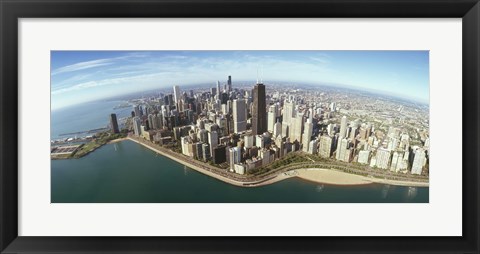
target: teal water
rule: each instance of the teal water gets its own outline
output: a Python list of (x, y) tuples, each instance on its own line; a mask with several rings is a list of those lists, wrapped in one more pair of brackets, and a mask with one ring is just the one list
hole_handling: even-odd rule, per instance
[[(62, 134), (86, 131), (94, 129), (107, 127), (109, 124), (109, 120), (110, 114), (115, 113), (118, 119), (131, 115), (132, 108), (130, 107), (114, 109), (114, 107), (125, 102), (121, 101), (96, 101), (77, 105), (71, 107), (59, 109), (51, 112), (51, 139), (58, 139), (62, 138), (75, 137), (75, 134), (63, 136), (61, 136)], [(78, 134), (79, 138), (81, 136), (91, 135), (92, 134)]]
[(333, 203), (378, 203), (429, 202), (429, 189), (374, 184), (358, 186), (344, 186), (326, 185), (310, 182), (296, 178), (291, 178), (274, 184), (252, 188), (244, 188), (230, 185), (195, 171), (165, 157), (161, 156), (146, 148), (131, 141), (124, 141), (119, 143), (106, 145), (92, 153), (80, 159), (61, 160), (52, 160), (51, 173), (51, 203), (58, 203), (231, 203), (245, 202), (250, 203), (300, 203), (304, 202)]

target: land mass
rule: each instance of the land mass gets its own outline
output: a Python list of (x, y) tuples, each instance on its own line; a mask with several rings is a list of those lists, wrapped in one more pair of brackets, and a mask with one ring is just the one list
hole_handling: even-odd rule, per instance
[(342, 185), (357, 185), (379, 183), (393, 185), (405, 186), (428, 187), (429, 185), (428, 178), (424, 178), (415, 176), (401, 176), (388, 172), (369, 172), (343, 167), (336, 165), (325, 163), (320, 163), (306, 156), (293, 155), (273, 165), (272, 168), (265, 168), (261, 170), (255, 175), (239, 175), (194, 159), (187, 156), (183, 155), (140, 138), (128, 136), (127, 139), (143, 146), (159, 154), (175, 161), (199, 172), (219, 180), (236, 186), (247, 187), (256, 187), (274, 183), (280, 181), (293, 177), (298, 177), (310, 181), (327, 184)]

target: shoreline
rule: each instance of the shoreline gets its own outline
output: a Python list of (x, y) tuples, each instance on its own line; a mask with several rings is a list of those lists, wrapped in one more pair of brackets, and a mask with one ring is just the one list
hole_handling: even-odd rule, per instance
[[(127, 137), (115, 142), (120, 142), (126, 140), (130, 140), (174, 161), (180, 164), (188, 167), (201, 173), (227, 183), (241, 187), (257, 187), (272, 184), (289, 178), (296, 177), (300, 179), (323, 184), (336, 185), (341, 185), (345, 186), (373, 184), (374, 183), (411, 187), (429, 187), (429, 182), (411, 182), (376, 178), (347, 173), (331, 169), (322, 169), (312, 168), (291, 170), (283, 173), (280, 173), (273, 177), (252, 182), (244, 181), (239, 181), (228, 178), (209, 171), (182, 159), (176, 154), (174, 155), (169, 152), (162, 151), (162, 148), (158, 148), (135, 139), (131, 137)], [(209, 165), (205, 165), (207, 168)]]

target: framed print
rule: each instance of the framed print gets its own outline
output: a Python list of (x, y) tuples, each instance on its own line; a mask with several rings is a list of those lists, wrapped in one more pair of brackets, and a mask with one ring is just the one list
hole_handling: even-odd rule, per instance
[(2, 1), (1, 136), (1, 206), (0, 253), (49, 252), (279, 252), (375, 252), (428, 253), (435, 252), (478, 253), (478, 215), (479, 5), (477, 1), (307, 1), (299, 5), (291, 1), (255, 2), (217, 1)]

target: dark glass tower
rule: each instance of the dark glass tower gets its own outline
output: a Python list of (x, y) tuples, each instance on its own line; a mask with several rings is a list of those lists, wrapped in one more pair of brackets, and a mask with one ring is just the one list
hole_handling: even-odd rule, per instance
[(266, 104), (266, 94), (265, 87), (263, 83), (258, 83), (254, 86), (253, 95), (252, 120), (252, 135), (262, 134), (267, 131), (267, 127)]
[(116, 114), (111, 114), (110, 117), (110, 123), (111, 131), (114, 133), (119, 133), (119, 131), (117, 119)]
[(226, 88), (228, 88), (228, 92), (231, 92), (232, 90), (232, 81), (231, 76), (228, 76), (228, 80), (227, 83), (228, 87)]

